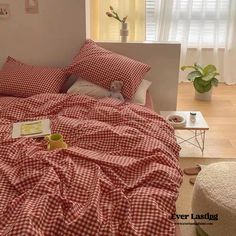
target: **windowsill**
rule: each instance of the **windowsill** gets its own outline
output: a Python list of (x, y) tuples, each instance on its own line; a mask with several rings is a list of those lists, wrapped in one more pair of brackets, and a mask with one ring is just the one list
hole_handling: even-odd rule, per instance
[[(210, 51), (215, 49), (212, 47), (213, 48), (209, 47), (202, 47), (201, 50), (209, 50)], [(188, 47), (188, 50), (198, 50), (198, 48), (194, 47)], [(217, 48), (217, 50), (223, 51), (226, 49), (224, 48)]]

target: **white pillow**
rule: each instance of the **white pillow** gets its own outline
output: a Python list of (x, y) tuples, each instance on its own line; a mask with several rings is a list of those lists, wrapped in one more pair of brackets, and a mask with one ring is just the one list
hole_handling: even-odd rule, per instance
[(147, 80), (143, 80), (139, 86), (132, 100), (132, 102), (137, 104), (144, 105), (146, 104), (146, 97), (147, 91), (149, 88), (152, 82), (151, 82)]
[[(72, 94), (81, 94), (91, 96), (97, 98), (109, 97), (111, 95), (110, 94), (109, 90), (83, 79), (78, 79), (69, 89), (67, 92), (67, 93)], [(146, 104), (146, 95), (147, 91), (151, 84), (151, 82), (146, 80), (143, 80), (139, 86), (132, 100), (132, 102), (137, 104), (144, 105)]]
[(110, 92), (106, 89), (95, 84), (86, 80), (79, 79), (68, 89), (67, 93), (72, 94), (80, 94), (87, 95), (92, 97), (99, 98), (108, 97), (110, 94)]

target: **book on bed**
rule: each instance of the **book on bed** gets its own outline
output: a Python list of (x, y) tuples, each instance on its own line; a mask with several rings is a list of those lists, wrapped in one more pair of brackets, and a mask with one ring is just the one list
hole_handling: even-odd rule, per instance
[(51, 134), (50, 121), (49, 119), (44, 119), (42, 120), (37, 120), (33, 121), (21, 122), (13, 123), (12, 138), (29, 137), (36, 137), (34, 138), (46, 136)]

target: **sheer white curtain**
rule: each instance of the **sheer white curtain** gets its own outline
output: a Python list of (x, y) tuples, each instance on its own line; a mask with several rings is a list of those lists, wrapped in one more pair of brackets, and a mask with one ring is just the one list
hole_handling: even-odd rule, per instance
[[(146, 13), (147, 17), (146, 28), (146, 36), (147, 40), (167, 41), (178, 41), (182, 43), (181, 58), (181, 65), (186, 64), (190, 64), (197, 62), (204, 64), (215, 64), (221, 73), (221, 80), (229, 84), (236, 83), (236, 74), (233, 69), (236, 64), (236, 20), (235, 16), (236, 10), (236, 0), (146, 0)], [(185, 73), (181, 71), (180, 80), (185, 80)], [(155, 26), (150, 23), (154, 21), (156, 22)]]

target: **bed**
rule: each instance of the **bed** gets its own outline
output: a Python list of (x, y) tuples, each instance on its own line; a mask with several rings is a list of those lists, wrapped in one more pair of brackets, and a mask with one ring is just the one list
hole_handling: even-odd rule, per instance
[[(122, 103), (118, 100), (109, 97), (100, 99), (78, 94), (44, 93), (24, 98), (8, 96), (0, 96), (0, 212), (0, 235), (143, 235), (176, 235), (176, 226), (170, 215), (175, 214), (175, 205), (182, 180), (182, 173), (178, 163), (179, 147), (176, 142), (173, 129), (164, 119), (151, 109), (152, 101), (149, 93), (147, 93), (147, 107), (128, 102)], [(11, 139), (12, 126), (13, 122), (46, 119), (50, 119), (52, 132), (62, 134), (69, 147), (52, 151), (47, 151), (47, 142), (43, 139), (23, 138)]]
[[(152, 83), (145, 107), (129, 102), (124, 103), (108, 97), (97, 99), (89, 96), (76, 94), (50, 93), (39, 94), (24, 97), (0, 95), (0, 235), (124, 235), (147, 236), (151, 235), (166, 236), (177, 235), (176, 224), (170, 217), (175, 213), (175, 202), (178, 196), (178, 190), (182, 182), (182, 172), (179, 165), (179, 147), (176, 142), (173, 128), (160, 116), (156, 112), (160, 110), (174, 110), (176, 106), (180, 44), (109, 43), (101, 42), (98, 44), (113, 51), (149, 64), (152, 68), (147, 77)], [(42, 138), (35, 139), (22, 137), (18, 139), (11, 139), (12, 122), (35, 120), (49, 118), (51, 122), (52, 133), (61, 133), (69, 148), (47, 151), (47, 142)], [(51, 52), (46, 49), (43, 55), (39, 52), (24, 58), (28, 63), (37, 60), (29, 57), (35, 56), (42, 61), (55, 65), (58, 59), (52, 56)], [(84, 17), (83, 1), (75, 2), (80, 5), (80, 17)], [(83, 31), (77, 40), (80, 44), (86, 39)], [(83, 23), (85, 19), (81, 18), (81, 29), (84, 30)], [(77, 44), (70, 47), (78, 47)], [(70, 63), (66, 60), (64, 64)]]

